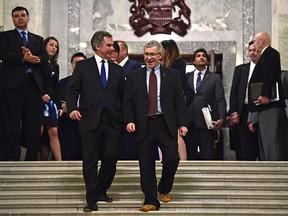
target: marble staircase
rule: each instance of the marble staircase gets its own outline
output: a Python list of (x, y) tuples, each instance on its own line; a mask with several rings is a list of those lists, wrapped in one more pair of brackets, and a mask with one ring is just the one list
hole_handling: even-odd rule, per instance
[[(160, 211), (145, 213), (149, 215), (219, 215), (262, 215), (288, 215), (288, 162), (261, 162), (215, 161), (182, 161), (179, 166), (175, 179), (173, 190), (171, 194), (173, 199), (170, 203), (161, 203)], [(104, 215), (121, 215), (125, 216), (146, 214), (138, 211), (143, 201), (143, 195), (140, 188), (138, 161), (119, 161), (117, 165), (117, 172), (113, 184), (107, 193), (115, 199), (113, 203), (98, 202), (99, 212), (83, 213), (82, 209), (85, 205), (85, 188), (82, 176), (82, 163), (78, 161), (68, 161), (58, 162), (54, 161), (44, 162), (21, 162), (0, 162), (0, 215), (35, 215), (48, 216)], [(160, 178), (161, 168), (161, 163), (156, 161), (157, 177)]]

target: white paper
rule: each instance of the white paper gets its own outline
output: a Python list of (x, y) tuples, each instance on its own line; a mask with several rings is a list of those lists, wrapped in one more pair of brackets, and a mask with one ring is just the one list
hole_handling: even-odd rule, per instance
[(208, 129), (213, 129), (215, 127), (215, 123), (217, 122), (213, 121), (211, 116), (209, 107), (204, 107), (203, 106), (202, 111), (204, 118), (205, 121)]

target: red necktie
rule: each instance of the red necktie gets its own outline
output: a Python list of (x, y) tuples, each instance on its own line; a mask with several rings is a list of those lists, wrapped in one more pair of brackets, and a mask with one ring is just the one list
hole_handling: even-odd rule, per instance
[(157, 112), (158, 111), (157, 106), (157, 80), (154, 68), (153, 68), (150, 73), (149, 82), (149, 107), (148, 114), (151, 115), (155, 115)]

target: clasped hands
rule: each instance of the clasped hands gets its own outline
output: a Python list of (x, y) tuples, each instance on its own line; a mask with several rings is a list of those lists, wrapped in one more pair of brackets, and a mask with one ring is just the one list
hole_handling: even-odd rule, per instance
[(23, 60), (30, 63), (35, 64), (36, 64), (40, 63), (41, 59), (37, 56), (33, 55), (29, 49), (23, 46), (22, 47)]
[(234, 112), (236, 113), (234, 113), (231, 115), (227, 117), (227, 122), (230, 127), (232, 127), (239, 123), (239, 117), (238, 113)]

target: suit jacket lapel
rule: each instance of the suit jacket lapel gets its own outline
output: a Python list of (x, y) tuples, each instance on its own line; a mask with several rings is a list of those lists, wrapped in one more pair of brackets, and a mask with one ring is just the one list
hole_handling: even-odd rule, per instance
[[(18, 30), (16, 29), (14, 30), (15, 36), (17, 36), (18, 40), (21, 46), (24, 46), (20, 33), (18, 32)], [(29, 41), (28, 41), (28, 44), (29, 44)], [(29, 39), (28, 40), (29, 40)]]
[(32, 43), (33, 37), (28, 31), (27, 39), (28, 37), (28, 42), (27, 46), (31, 51), (32, 47), (33, 46), (31, 46), (33, 42)]
[(193, 91), (193, 93), (195, 93), (194, 84), (194, 75), (195, 71), (192, 71), (190, 75), (190, 77), (189, 75), (187, 82), (188, 80), (188, 83)]
[(164, 93), (166, 81), (165, 77), (166, 75), (163, 67), (161, 65), (160, 68), (160, 98)]
[(245, 64), (245, 65), (242, 69), (240, 76), (240, 82), (241, 82), (240, 86), (246, 89), (247, 84), (248, 80), (250, 67), (249, 68), (250, 64), (249, 62), (249, 64)]
[(91, 68), (90, 66), (91, 70), (93, 68), (95, 68), (95, 70), (93, 69), (93, 73), (95, 76), (100, 85), (103, 87), (101, 79), (100, 74), (96, 60), (94, 56), (90, 58)]
[(140, 81), (141, 81), (143, 82), (139, 83), (142, 87), (144, 91), (145, 96), (148, 98), (149, 98), (148, 92), (147, 79), (147, 67), (143, 67), (145, 68), (142, 68), (140, 75), (141, 77)]
[(201, 89), (209, 79), (210, 75), (211, 72), (207, 70), (202, 80), (199, 88), (198, 91), (202, 90)]
[[(112, 79), (113, 75), (110, 74), (114, 73), (111, 71), (113, 71), (111, 62), (109, 60), (107, 61), (108, 67), (108, 76), (106, 88), (108, 88), (109, 84), (111, 83), (113, 78)], [(100, 79), (100, 74), (99, 77)], [(101, 83), (102, 85), (102, 80)]]

